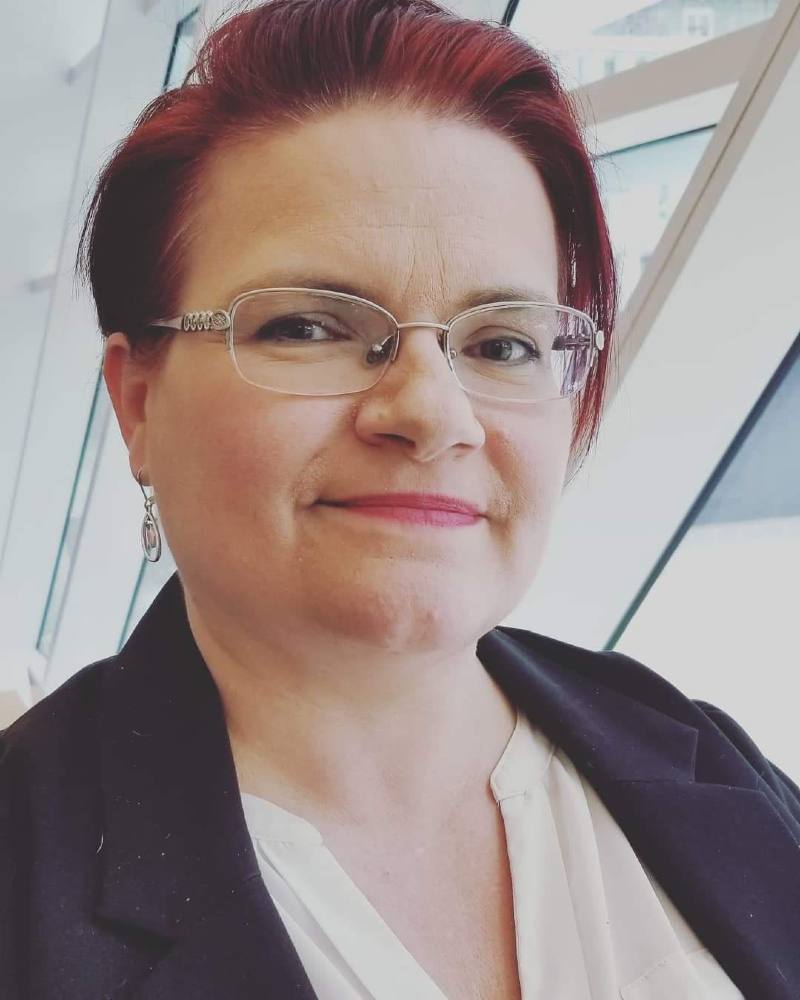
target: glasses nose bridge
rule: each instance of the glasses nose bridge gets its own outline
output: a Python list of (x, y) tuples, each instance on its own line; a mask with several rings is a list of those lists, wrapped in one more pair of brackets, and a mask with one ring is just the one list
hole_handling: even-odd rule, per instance
[[(444, 354), (447, 358), (446, 346), (448, 346), (448, 338), (450, 330), (450, 323), (446, 324), (429, 321), (412, 321), (404, 323), (394, 323), (398, 333), (402, 330), (417, 327), (434, 329), (438, 331), (437, 338)], [(399, 348), (400, 336), (396, 338), (394, 349), (389, 360), (394, 361), (397, 355)], [(447, 360), (452, 360), (453, 352), (449, 352), (451, 357)]]
[(444, 324), (431, 321), (411, 321), (413, 322), (399, 323), (395, 324), (398, 331), (408, 328), (421, 327), (427, 327), (436, 329), (440, 331), (449, 331), (450, 327), (450, 324)]

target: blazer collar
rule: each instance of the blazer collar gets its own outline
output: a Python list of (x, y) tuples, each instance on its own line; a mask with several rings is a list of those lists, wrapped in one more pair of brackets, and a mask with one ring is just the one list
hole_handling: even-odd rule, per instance
[[(517, 629), (498, 627), (479, 639), (476, 650), (482, 663), (515, 704), (563, 749), (596, 789), (640, 856), (745, 994), (778, 1000), (791, 996), (781, 989), (775, 962), (790, 982), (800, 982), (800, 880), (797, 839), (769, 805), (757, 773), (719, 734), (701, 710), (651, 671), (615, 654), (596, 653)], [(226, 957), (206, 958), (206, 976), (217, 960), (219, 980), (231, 985), (234, 968), (241, 977), (238, 995), (244, 1000), (261, 995), (265, 984), (280, 985), (277, 995), (313, 999), (313, 991), (262, 880), (246, 824), (221, 699), (189, 628), (178, 573), (170, 578), (103, 677), (99, 734), (105, 819), (98, 915), (167, 938), (191, 950), (215, 928), (231, 941)]]
[(124, 927), (162, 940), (162, 958), (149, 968), (136, 994), (142, 1000), (164, 1000), (178, 996), (235, 996), (240, 1000), (277, 996), (302, 1000), (314, 1000), (315, 994), (262, 878), (245, 821), (223, 708), (214, 682), (190, 631), (178, 573), (168, 580), (102, 678), (99, 717), (100, 761), (103, 804), (103, 838), (100, 851), (101, 877), (95, 915)]
[(478, 652), (483, 664), (508, 694), (552, 740), (560, 746), (593, 785), (637, 853), (744, 996), (768, 1000), (788, 1000), (797, 996), (800, 968), (800, 825), (757, 771), (699, 707), (660, 676), (629, 657), (610, 652), (595, 652), (522, 630), (499, 626), (479, 641)]

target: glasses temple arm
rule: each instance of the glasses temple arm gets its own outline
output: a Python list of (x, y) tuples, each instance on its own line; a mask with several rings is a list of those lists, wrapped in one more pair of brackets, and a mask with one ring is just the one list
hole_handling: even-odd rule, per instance
[(206, 310), (189, 312), (170, 319), (157, 319), (148, 324), (145, 328), (164, 328), (188, 331), (206, 330), (223, 331), (231, 328), (231, 314), (226, 310)]
[(157, 319), (145, 325), (145, 329), (156, 328), (168, 328), (181, 330), (183, 327), (183, 316), (179, 316), (171, 319)]

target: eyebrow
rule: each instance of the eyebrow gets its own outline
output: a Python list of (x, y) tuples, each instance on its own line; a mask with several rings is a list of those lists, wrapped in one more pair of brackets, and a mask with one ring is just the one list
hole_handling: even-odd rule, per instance
[[(379, 304), (379, 299), (374, 290), (354, 282), (333, 280), (325, 276), (318, 276), (306, 274), (291, 274), (282, 276), (280, 280), (267, 281), (266, 283), (250, 282), (233, 290), (229, 297), (229, 302), (244, 292), (260, 288), (283, 287), (293, 287), (325, 290), (352, 295)], [(456, 313), (475, 307), (502, 301), (533, 301), (557, 304), (556, 300), (549, 294), (537, 289), (509, 285), (474, 289), (462, 297), (456, 304)]]

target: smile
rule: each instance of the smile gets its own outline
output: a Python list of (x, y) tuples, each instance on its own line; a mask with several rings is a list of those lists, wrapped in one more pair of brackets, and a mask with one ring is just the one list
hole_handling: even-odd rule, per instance
[(380, 505), (372, 506), (367, 505), (349, 506), (321, 503), (320, 505), (339, 512), (346, 516), (353, 515), (391, 520), (417, 525), (433, 527), (452, 527), (476, 524), (482, 520), (481, 516), (464, 512), (433, 508), (428, 508)]

